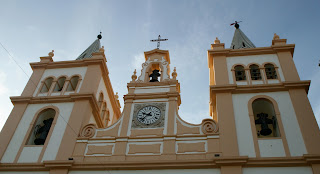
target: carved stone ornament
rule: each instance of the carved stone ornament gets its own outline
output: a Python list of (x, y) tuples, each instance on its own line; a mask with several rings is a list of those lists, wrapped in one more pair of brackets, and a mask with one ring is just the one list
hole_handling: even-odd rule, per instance
[(218, 126), (216, 122), (212, 119), (204, 119), (202, 122), (202, 126), (201, 128), (203, 133), (206, 134), (214, 134), (218, 132)]
[(96, 125), (94, 124), (89, 124), (84, 127), (82, 129), (80, 133), (80, 137), (88, 138), (92, 138), (95, 134), (96, 130)]
[[(134, 107), (132, 122), (132, 128), (155, 128), (164, 127), (165, 116), (166, 108), (166, 103), (147, 103), (143, 104), (135, 104)], [(153, 116), (155, 117), (150, 119), (151, 120), (153, 120), (148, 123), (148, 117), (152, 117)], [(146, 112), (145, 110), (146, 114), (143, 110), (145, 108), (147, 109)], [(149, 108), (153, 109), (149, 111), (148, 112), (148, 109)], [(142, 119), (140, 118), (146, 118), (146, 120)], [(154, 111), (155, 111), (155, 113), (151, 113)]]

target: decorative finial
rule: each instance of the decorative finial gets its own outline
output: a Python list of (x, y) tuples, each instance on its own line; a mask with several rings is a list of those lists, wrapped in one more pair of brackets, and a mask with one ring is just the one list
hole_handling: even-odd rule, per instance
[(280, 39), (280, 38), (275, 32), (274, 35), (273, 40), (275, 40)]
[(50, 56), (51, 57), (55, 56), (54, 55), (54, 50), (53, 50), (47, 54)]
[(103, 45), (99, 50), (99, 52), (104, 52), (105, 50)]
[(100, 32), (100, 33), (97, 37), (98, 39), (102, 39), (102, 34), (101, 36), (102, 32)]
[(176, 68), (175, 66), (172, 74), (173, 79), (176, 80), (177, 75)]
[(230, 24), (230, 26), (234, 25), (237, 30), (239, 28), (239, 24), (237, 24), (243, 21), (235, 21), (234, 23)]
[(135, 81), (137, 79), (136, 70), (136, 68), (133, 73), (134, 73), (131, 78), (132, 78), (132, 81)]
[(214, 42), (214, 44), (220, 44), (220, 41), (217, 36)]
[(116, 101), (117, 100), (119, 99), (118, 92), (116, 92), (115, 97)]

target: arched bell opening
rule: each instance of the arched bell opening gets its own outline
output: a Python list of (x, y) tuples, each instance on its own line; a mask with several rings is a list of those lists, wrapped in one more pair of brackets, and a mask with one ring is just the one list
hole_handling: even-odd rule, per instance
[(162, 81), (163, 77), (163, 70), (162, 72), (163, 68), (162, 65), (159, 63), (151, 63), (147, 69), (145, 77), (145, 82), (158, 82)]
[(29, 145), (44, 145), (44, 144), (46, 140), (53, 123), (56, 112), (54, 109), (50, 108), (48, 108), (39, 113), (35, 122), (33, 128), (31, 132), (28, 140), (26, 144)]
[(262, 98), (260, 98), (253, 101), (252, 106), (254, 118), (254, 121), (256, 129), (257, 137), (260, 138), (276, 137), (280, 137), (280, 133), (276, 114), (274, 108), (273, 104), (269, 100)]

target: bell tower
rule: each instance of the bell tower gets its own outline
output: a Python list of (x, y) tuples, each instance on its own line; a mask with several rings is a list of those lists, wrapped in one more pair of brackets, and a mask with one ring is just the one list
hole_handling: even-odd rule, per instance
[(109, 79), (104, 47), (100, 45), (101, 33), (96, 40), (75, 60), (54, 62), (54, 51), (50, 52), (47, 56), (40, 57), (40, 62), (35, 62), (30, 64), (33, 70), (33, 73), (28, 82), (21, 96), (10, 97), (14, 107), (7, 121), (0, 134), (1, 139), (0, 144), (0, 163), (4, 163), (16, 165), (23, 163), (35, 163), (39, 164), (45, 161), (60, 160), (68, 160), (72, 155), (76, 143), (76, 139), (80, 133), (80, 129), (85, 125), (92, 124), (99, 128), (103, 128), (116, 122), (120, 116), (120, 105), (116, 95), (114, 93)]
[[(282, 39), (275, 33), (270, 47), (256, 47), (240, 29), (237, 21), (236, 23), (234, 36), (229, 50), (217, 37), (208, 53), (208, 59), (210, 82), (210, 113), (214, 120), (218, 121), (220, 128), (220, 139), (223, 154), (229, 156), (247, 156), (254, 159), (285, 159), (289, 164), (293, 162), (294, 158), (300, 158), (307, 161), (315, 157), (320, 155), (320, 135), (318, 126), (307, 96), (310, 84), (310, 81), (300, 79), (293, 60), (293, 56), (295, 45), (286, 43), (287, 39)], [(310, 163), (315, 174), (319, 173), (320, 169), (318, 165)]]
[(128, 121), (128, 130), (121, 130), (123, 136), (136, 136), (157, 135), (161, 136), (166, 135), (173, 135), (173, 121), (176, 113), (181, 102), (180, 99), (180, 85), (176, 78), (177, 74), (175, 68), (172, 74), (172, 78), (170, 78), (170, 60), (169, 51), (165, 50), (155, 49), (154, 50), (148, 51), (144, 53), (145, 57), (145, 61), (142, 65), (140, 77), (136, 76), (136, 70), (132, 76), (132, 81), (128, 85), (128, 94), (124, 96), (124, 102), (125, 104), (123, 112), (128, 114), (126, 114)]

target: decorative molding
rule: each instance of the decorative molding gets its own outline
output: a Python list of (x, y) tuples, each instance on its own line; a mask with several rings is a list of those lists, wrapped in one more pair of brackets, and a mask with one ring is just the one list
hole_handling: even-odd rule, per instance
[(284, 45), (273, 45), (269, 47), (259, 47), (255, 48), (237, 49), (222, 49), (212, 50), (208, 50), (208, 54), (213, 56), (216, 58), (218, 58), (218, 56), (225, 56), (229, 57), (234, 56), (241, 56), (256, 55), (271, 54), (275, 54), (280, 51), (289, 51), (293, 56), (295, 45), (296, 44), (288, 44)]
[(96, 125), (94, 124), (89, 124), (85, 126), (84, 126), (81, 131), (80, 133), (80, 137), (89, 138), (91, 138), (95, 135), (96, 131)]
[(308, 94), (308, 92), (310, 84), (310, 80), (305, 80), (307, 81), (286, 82), (271, 84), (248, 85), (234, 85), (236, 84), (228, 85), (212, 85), (210, 86), (210, 90), (215, 93), (231, 92), (234, 93), (246, 93), (265, 92), (282, 91), (286, 91), (290, 89), (305, 89)]
[[(75, 164), (73, 160), (59, 161), (44, 161), (44, 163), (0, 163), (0, 171), (47, 171), (51, 168), (66, 168), (70, 170), (113, 170), (145, 169), (161, 169), (165, 168), (178, 169), (188, 169), (211, 168), (219, 168), (222, 166), (234, 166), (257, 167), (286, 167), (307, 166), (311, 165), (308, 159), (318, 159), (311, 164), (320, 164), (320, 155), (306, 155), (302, 157), (295, 157), (259, 158), (237, 157), (216, 157), (212, 159), (206, 159), (200, 160), (187, 158), (192, 156), (196, 156), (199, 154), (187, 154), (189, 155), (182, 160), (169, 161), (165, 159), (161, 160), (147, 160), (142, 163), (136, 160), (119, 162), (111, 161), (104, 156), (98, 156), (86, 157), (89, 162), (79, 161)], [(89, 160), (99, 160), (101, 163), (93, 163)], [(150, 158), (159, 159), (153, 157), (157, 157), (160, 155), (152, 155), (148, 157)], [(146, 158), (146, 156), (140, 155), (141, 158)], [(182, 154), (176, 156), (186, 156)]]
[(212, 119), (203, 119), (201, 124), (201, 126), (202, 124), (201, 129), (204, 134), (214, 134), (218, 133), (219, 127), (218, 129), (218, 124)]
[(72, 160), (65, 160), (57, 161), (59, 160), (55, 160), (51, 161), (44, 161), (43, 163), (45, 168), (69, 168), (73, 166), (71, 165), (75, 162)]

